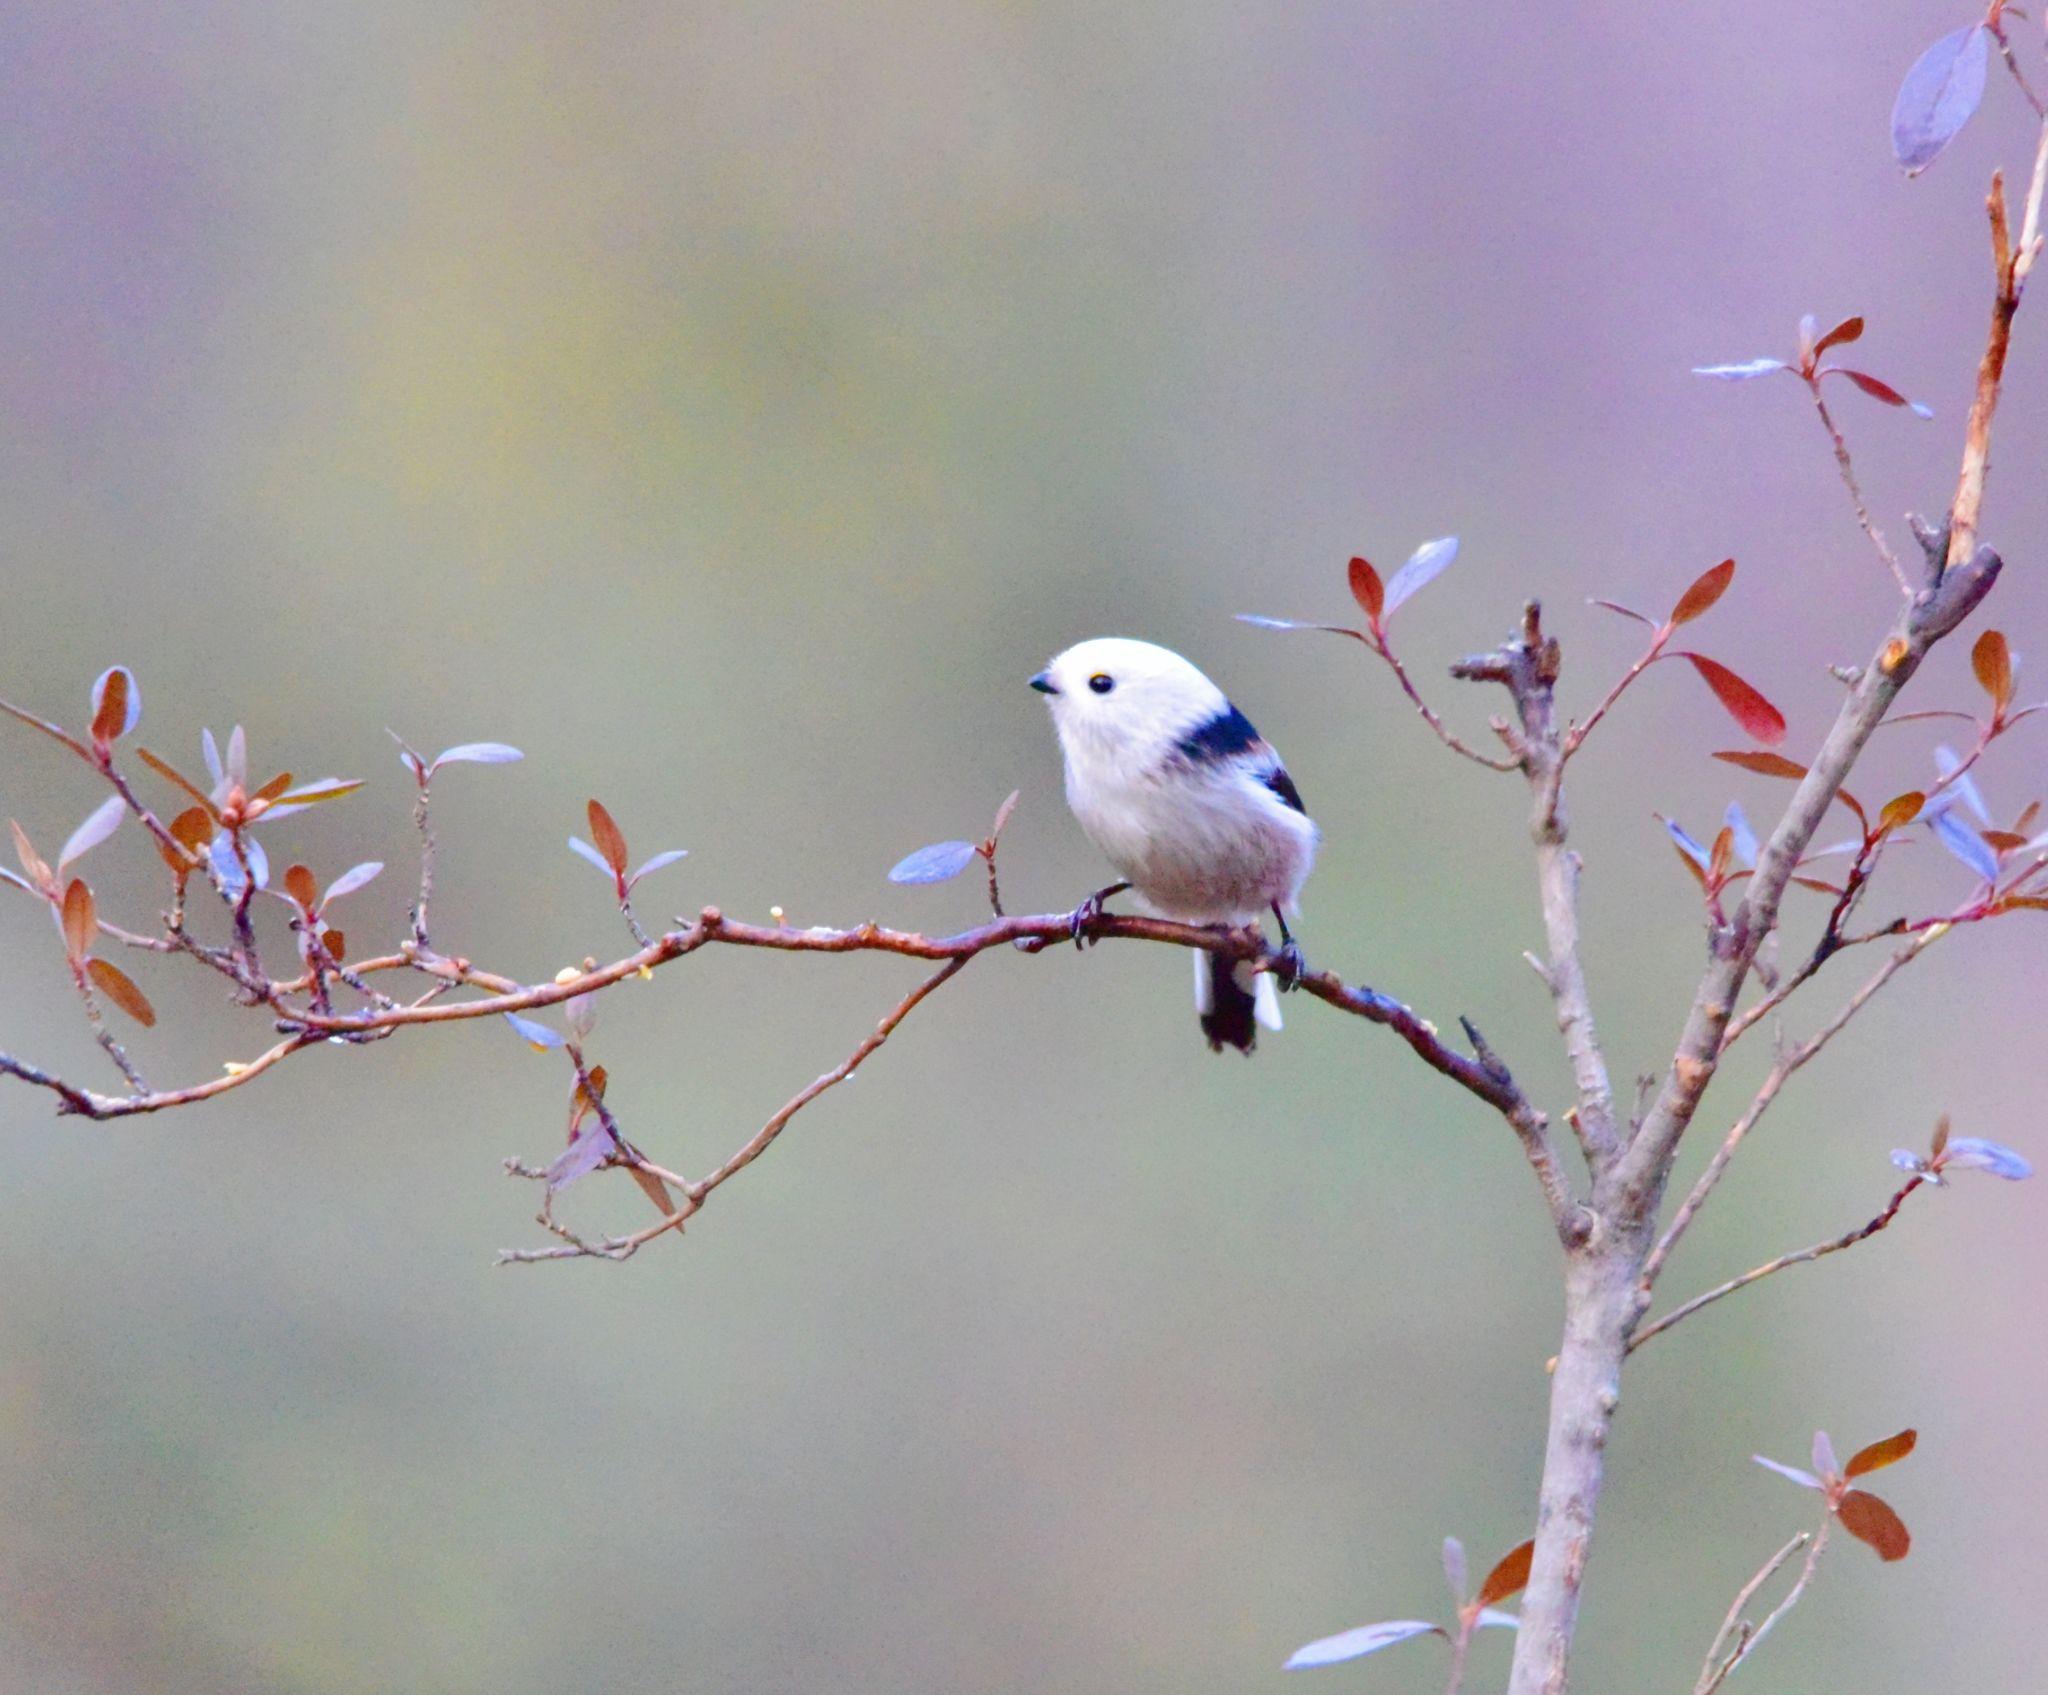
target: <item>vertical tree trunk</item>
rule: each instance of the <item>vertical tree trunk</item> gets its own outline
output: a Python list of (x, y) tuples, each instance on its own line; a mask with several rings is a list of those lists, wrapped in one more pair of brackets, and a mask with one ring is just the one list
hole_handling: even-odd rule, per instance
[(1644, 1241), (1611, 1237), (1603, 1233), (1571, 1256), (1567, 1269), (1565, 1327), (1553, 1381), (1532, 1569), (1523, 1604), (1509, 1695), (1563, 1695), (1582, 1582), (1604, 1470), (1606, 1444), (1619, 1399), (1621, 1370), (1636, 1309), (1636, 1283), (1643, 1257)]

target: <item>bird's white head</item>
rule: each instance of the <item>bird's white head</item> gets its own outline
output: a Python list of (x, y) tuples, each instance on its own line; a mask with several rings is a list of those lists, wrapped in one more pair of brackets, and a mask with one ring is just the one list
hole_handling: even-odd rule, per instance
[(1047, 697), (1054, 723), (1069, 758), (1140, 760), (1178, 740), (1186, 731), (1227, 709), (1227, 699), (1211, 680), (1181, 655), (1158, 645), (1134, 639), (1110, 637), (1084, 641), (1062, 652), (1029, 682)]

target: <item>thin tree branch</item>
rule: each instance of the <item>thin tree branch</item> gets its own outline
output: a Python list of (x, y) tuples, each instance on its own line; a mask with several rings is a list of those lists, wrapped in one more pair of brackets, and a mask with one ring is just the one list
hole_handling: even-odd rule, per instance
[(1645, 1292), (1653, 1287), (1670, 1255), (1715, 1188), (1741, 1145), (1774, 1101), (1786, 1082), (1823, 1050), (1896, 974), (1947, 931), (1932, 930), (1921, 933), (1894, 953), (1870, 980), (1866, 981), (1828, 1023), (1799, 1046), (1779, 1056), (1748, 1107), (1727, 1134), (1644, 1263), (1639, 1279)]
[(1789, 1540), (1746, 1582), (1737, 1594), (1708, 1650), (1695, 1690), (1695, 1695), (1711, 1695), (1732, 1669), (1732, 1661), (1726, 1665), (1718, 1664), (1723, 1648), (1731, 1638), (1737, 1639), (1738, 1650), (1747, 1646), (1754, 1631), (1741, 1616), (1755, 1595), (1789, 1560), (1812, 1540), (1814, 1532), (1802, 1531)]
[[(1733, 1671), (1798, 1603), (1812, 1579), (1833, 1521), (1830, 1517), (1817, 1532), (1803, 1533), (1780, 1551), (1738, 1599), (1737, 1612), (1801, 1544), (1808, 1550), (1798, 1578), (1776, 1608), (1753, 1631), (1744, 1624), (1736, 1625), (1740, 1638), (1732, 1654), (1717, 1668), (1712, 1666), (1714, 1649), (1710, 1649), (1707, 1663), (1693, 1695), (1716, 1695)], [(1725, 1624), (1723, 1634), (1716, 1637), (1715, 1649), (1719, 1648), (1727, 1633)]]
[(1928, 1180), (1917, 1174), (1893, 1194), (1885, 1208), (1867, 1223), (1842, 1235), (1768, 1261), (1689, 1300), (1636, 1331), (1627, 1346), (1630, 1353), (1690, 1315), (1739, 1290), (1791, 1266), (1805, 1264), (1856, 1245), (1888, 1227), (1897, 1214), (1905, 1199)]

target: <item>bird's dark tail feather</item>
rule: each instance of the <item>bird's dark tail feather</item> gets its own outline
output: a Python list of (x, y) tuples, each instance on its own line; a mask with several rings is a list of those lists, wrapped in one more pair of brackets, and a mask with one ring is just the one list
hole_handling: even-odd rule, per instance
[(1235, 962), (1218, 953), (1204, 952), (1201, 956), (1206, 972), (1206, 994), (1197, 995), (1200, 1024), (1213, 1052), (1221, 1052), (1227, 1044), (1248, 1055), (1255, 1049), (1257, 1029), (1255, 994), (1238, 984)]

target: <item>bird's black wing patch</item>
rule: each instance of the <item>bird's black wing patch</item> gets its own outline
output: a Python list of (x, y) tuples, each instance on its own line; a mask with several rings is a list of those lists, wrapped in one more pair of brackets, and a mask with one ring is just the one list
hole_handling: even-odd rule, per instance
[(1266, 786), (1287, 806), (1305, 815), (1305, 806), (1296, 786), (1284, 767), (1275, 765), (1262, 779)]
[(1241, 754), (1254, 747), (1260, 740), (1257, 730), (1236, 706), (1226, 703), (1225, 708), (1213, 717), (1193, 727), (1178, 743), (1178, 750), (1190, 760), (1199, 763), (1210, 763)]

